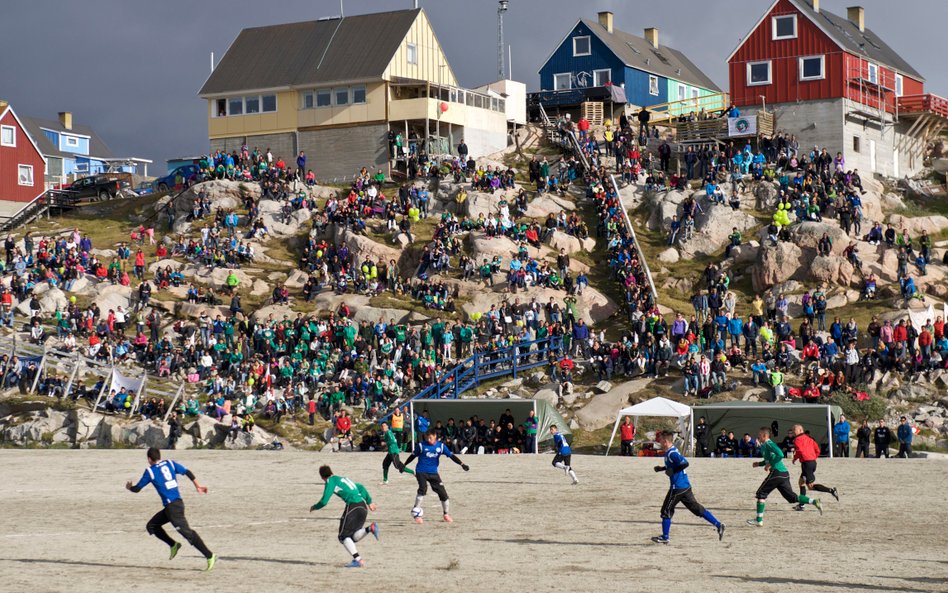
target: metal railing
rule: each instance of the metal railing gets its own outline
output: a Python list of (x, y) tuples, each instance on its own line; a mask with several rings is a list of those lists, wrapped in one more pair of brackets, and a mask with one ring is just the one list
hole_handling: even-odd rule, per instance
[(646, 275), (650, 292), (654, 303), (658, 304), (658, 297), (650, 269), (647, 263), (644, 253), (638, 240), (626, 208), (622, 199), (617, 182), (613, 174), (609, 176), (616, 191), (620, 204), (620, 208), (625, 226), (631, 237), (641, 265)]
[(898, 98), (898, 105), (899, 113), (903, 115), (912, 114), (929, 113), (937, 115), (944, 118), (948, 118), (948, 99), (932, 94), (921, 94), (917, 95), (912, 95), (902, 96)]

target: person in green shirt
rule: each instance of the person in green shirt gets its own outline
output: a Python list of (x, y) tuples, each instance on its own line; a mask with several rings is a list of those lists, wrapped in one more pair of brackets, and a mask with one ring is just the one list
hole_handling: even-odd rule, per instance
[(772, 491), (777, 490), (789, 503), (802, 505), (811, 504), (822, 514), (822, 507), (820, 501), (795, 492), (792, 486), (789, 473), (783, 461), (785, 452), (771, 439), (771, 428), (761, 427), (758, 433), (758, 440), (763, 461), (754, 462), (753, 467), (763, 467), (769, 471), (766, 478), (757, 490), (756, 519), (751, 519), (747, 521), (749, 525), (762, 528), (766, 498)]
[(381, 428), (387, 453), (382, 463), (383, 475), (383, 480), (382, 485), (388, 485), (388, 479), (389, 469), (393, 464), (400, 473), (403, 472), (414, 475), (414, 470), (405, 467), (398, 456), (401, 451), (401, 446), (394, 431), (390, 429), (389, 424), (383, 421)]
[(370, 533), (378, 540), (379, 526), (375, 521), (368, 528), (364, 527), (368, 511), (376, 511), (376, 506), (368, 492), (363, 485), (341, 476), (335, 476), (328, 465), (324, 465), (319, 468), (320, 477), (326, 482), (321, 500), (310, 507), (310, 512), (321, 509), (328, 504), (333, 494), (337, 495), (346, 505), (340, 521), (338, 537), (340, 542), (352, 556), (353, 561), (345, 566), (353, 568), (363, 567), (364, 563), (357, 549), (355, 544)]

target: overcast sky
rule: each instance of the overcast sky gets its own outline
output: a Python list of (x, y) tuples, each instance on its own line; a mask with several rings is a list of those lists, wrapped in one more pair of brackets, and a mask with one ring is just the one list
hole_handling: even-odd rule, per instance
[[(93, 126), (118, 156), (137, 156), (156, 160), (150, 174), (164, 172), (166, 158), (202, 153), (207, 150), (206, 105), (196, 95), (208, 75), (212, 50), (219, 59), (242, 28), (312, 19), (339, 14), (339, 0), (295, 0), (199, 2), (192, 0), (129, 1), (125, 0), (4, 0), (3, 32), (0, 36), (0, 98), (11, 101), (19, 114), (55, 118), (58, 111), (72, 111), (76, 122)], [(512, 47), (513, 77), (526, 83), (531, 90), (538, 87), (538, 68), (578, 18), (595, 19), (597, 11), (613, 10), (616, 27), (639, 35), (644, 27), (658, 26), (662, 43), (681, 50), (723, 88), (727, 88), (726, 58), (770, 5), (770, 0), (512, 0), (505, 21), (506, 40)], [(861, 0), (866, 9), (866, 23), (927, 78), (926, 91), (948, 96), (948, 70), (944, 62), (944, 28), (948, 18), (948, 0)], [(421, 0), (462, 86), (474, 87), (496, 79), (496, 2), (492, 0)], [(345, 0), (346, 15), (412, 7), (412, 0)], [(844, 16), (847, 6), (859, 0), (822, 0), (822, 7)]]

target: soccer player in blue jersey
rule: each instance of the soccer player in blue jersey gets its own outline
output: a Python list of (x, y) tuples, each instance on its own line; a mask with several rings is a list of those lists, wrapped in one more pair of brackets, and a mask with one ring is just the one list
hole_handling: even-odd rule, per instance
[(147, 450), (148, 467), (137, 484), (126, 482), (126, 488), (135, 494), (149, 484), (153, 485), (161, 498), (164, 508), (152, 517), (146, 525), (147, 532), (170, 546), (170, 559), (174, 559), (182, 545), (166, 534), (162, 526), (170, 522), (181, 535), (207, 558), (207, 571), (212, 570), (218, 557), (208, 549), (201, 538), (189, 525), (185, 517), (184, 503), (178, 488), (176, 475), (185, 475), (192, 481), (198, 493), (206, 494), (209, 489), (199, 483), (192, 472), (179, 463), (169, 460), (162, 460), (159, 448), (152, 447)]
[(720, 541), (725, 533), (725, 525), (716, 519), (712, 513), (704, 508), (695, 498), (686, 470), (690, 464), (674, 445), (674, 433), (666, 432), (659, 437), (659, 441), (665, 449), (664, 466), (654, 466), (655, 472), (664, 472), (669, 476), (670, 486), (661, 508), (662, 528), (662, 535), (651, 538), (653, 542), (661, 544), (668, 544), (671, 525), (676, 506), (681, 503), (695, 515), (701, 517), (716, 528)]
[[(449, 498), (439, 474), (439, 460), (442, 455), (447, 456), (465, 471), (469, 471), (469, 467), (443, 443), (437, 441), (437, 434), (433, 431), (429, 431), (422, 438), (404, 464), (406, 466), (417, 458), (418, 463), (415, 469), (415, 474), (418, 485), (414, 508), (420, 509), (429, 485), (438, 496), (441, 502), (443, 511), (443, 520), (449, 523), (454, 522), (449, 512)], [(416, 523), (423, 523), (422, 517), (418, 515), (415, 519)], [(406, 471), (402, 467), (400, 471)]]
[(558, 430), (558, 426), (554, 424), (550, 428), (550, 433), (554, 442), (555, 455), (552, 464), (555, 468), (562, 469), (572, 480), (572, 484), (575, 485), (579, 482), (577, 477), (571, 466), (571, 449), (564, 435), (560, 434)]

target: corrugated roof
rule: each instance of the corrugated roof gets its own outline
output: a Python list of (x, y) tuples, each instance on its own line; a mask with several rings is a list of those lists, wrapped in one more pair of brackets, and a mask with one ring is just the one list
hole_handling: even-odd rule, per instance
[(634, 68), (713, 91), (721, 92), (720, 88), (680, 51), (660, 44), (658, 49), (654, 48), (646, 39), (614, 28), (611, 34), (597, 21), (582, 19), (582, 23), (601, 39), (614, 54), (628, 66)]
[(421, 9), (411, 9), (338, 18), (244, 29), (239, 34), (199, 92), (201, 96), (252, 90), (304, 86), (352, 80), (380, 79)]
[(922, 75), (868, 27), (861, 32), (857, 25), (848, 19), (832, 13), (821, 8), (819, 12), (815, 11), (808, 1), (792, 0), (794, 4), (799, 10), (824, 29), (837, 44), (847, 51), (889, 67), (918, 80), (924, 81)]
[(101, 137), (90, 127), (74, 123), (71, 130), (67, 130), (60, 121), (33, 117), (21, 117), (23, 124), (44, 156), (68, 157), (73, 158), (84, 155), (62, 151), (50, 141), (44, 132), (43, 128), (67, 134), (71, 133), (90, 137), (90, 142), (89, 156), (104, 158), (109, 158), (113, 157), (111, 150)]

